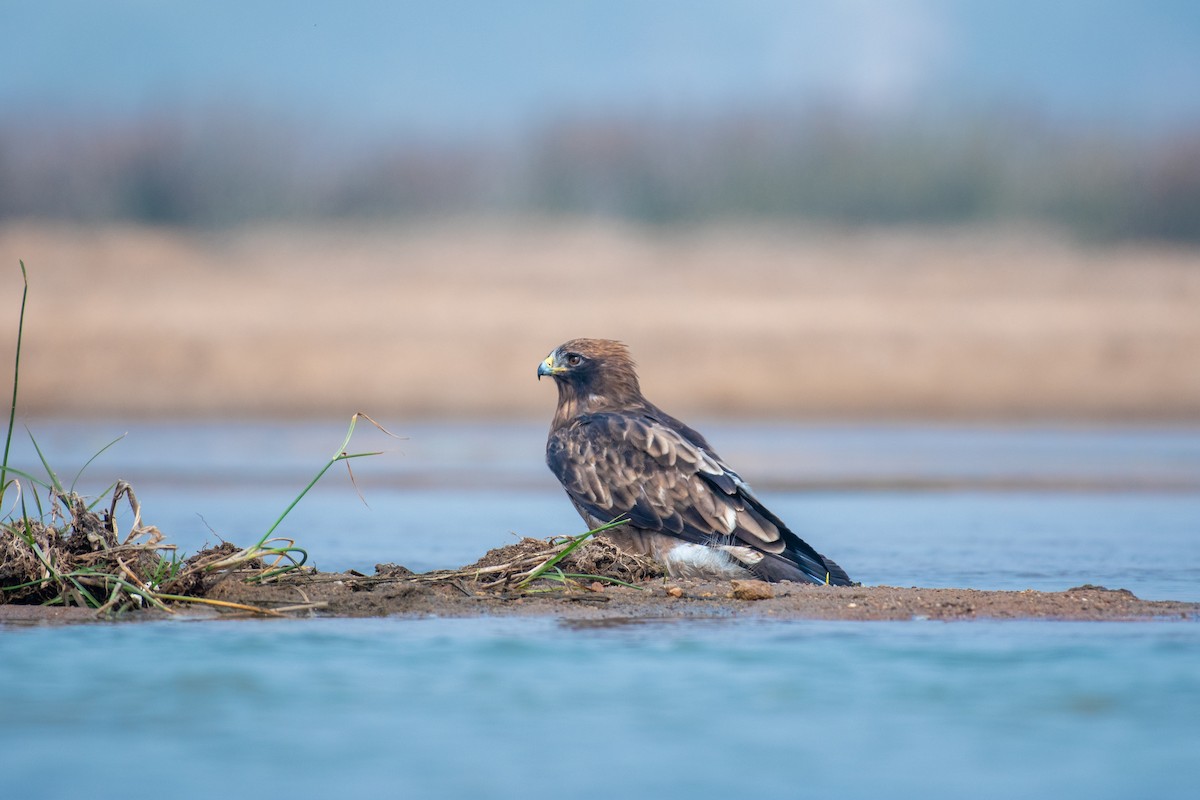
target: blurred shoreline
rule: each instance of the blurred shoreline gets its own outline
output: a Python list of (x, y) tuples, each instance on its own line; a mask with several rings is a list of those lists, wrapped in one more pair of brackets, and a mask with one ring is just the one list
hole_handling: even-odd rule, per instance
[(580, 335), (626, 340), (639, 362), (646, 395), (673, 413), (692, 416), (803, 419), (1188, 422), (1200, 419), (1200, 248), (1132, 243), (1087, 245), (1044, 231), (1016, 228), (819, 228), (730, 224), (649, 228), (592, 220), (525, 219), (260, 226), (209, 232), (140, 226), (15, 222), (0, 224), (0, 253), (8, 264), (0, 278), (0, 352), (11, 366), (21, 288), (18, 258), (29, 268), (29, 283), (18, 413), (32, 417), (291, 418), (356, 411), (413, 418), (544, 418), (554, 406), (554, 388), (534, 378), (536, 363), (559, 342)]

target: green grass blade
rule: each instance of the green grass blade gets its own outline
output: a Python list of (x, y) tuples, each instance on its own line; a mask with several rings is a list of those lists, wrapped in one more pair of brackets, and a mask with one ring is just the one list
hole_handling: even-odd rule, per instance
[(579, 581), (588, 580), (611, 584), (644, 591), (644, 587), (612, 577), (600, 575), (581, 573), (563, 573), (564, 577), (570, 579)]
[[(292, 546), (283, 548), (277, 548), (259, 553), (259, 557), (275, 556), (288, 559), (291, 563), (273, 568), (252, 578), (252, 582), (262, 582), (300, 567), (307, 563), (308, 553), (303, 548)], [(297, 560), (296, 554), (299, 554), (299, 560)]]
[(268, 540), (283, 521), (303, 498), (316, 484), (332, 466), (340, 461), (379, 454), (378, 452), (351, 454), (342, 453), (336, 456), (326, 463), (316, 475), (292, 501), (258, 542), (256, 546), (260, 547), (264, 542)]
[(122, 434), (107, 444), (90, 457), (86, 463), (79, 469), (72, 481), (69, 492), (73, 493), (76, 485), (83, 473), (93, 461), (110, 448), (125, 438), (128, 434)]
[(547, 560), (517, 585), (517, 588), (524, 588), (556, 565), (564, 558), (588, 539), (598, 534), (626, 524), (628, 519), (619, 518), (589, 531), (577, 537), (566, 547), (552, 558)]
[(6, 592), (19, 590), (24, 588), (37, 587), (54, 581), (55, 578), (48, 576), (23, 583), (10, 585), (0, 586), (0, 591)]
[(277, 528), (303, 498), (334, 464), (356, 458), (379, 455), (379, 452), (370, 452), (350, 454), (346, 451), (360, 417), (366, 418), (382, 431), (389, 435), (393, 435), (365, 414), (358, 412), (353, 415), (346, 435), (338, 450), (318, 472), (315, 476), (293, 500), (271, 526), (255, 546), (259, 548), (272, 536)]
[(21, 346), (23, 331), (23, 325), (28, 289), (28, 282), (26, 269), (23, 260), (19, 262), (24, 286), (22, 296), (18, 327), (11, 408), (6, 437), (3, 459), (0, 463), (0, 506), (2, 506), (3, 498), (7, 484), (8, 461), (15, 422), (18, 395)]
[(29, 473), (15, 467), (9, 467), (7, 471), (9, 474), (26, 480), (36, 485), (46, 489), (50, 489), (54, 488), (51, 484)]
[(31, 431), (26, 427), (27, 432), (31, 440), (54, 489), (61, 495), (66, 495), (66, 492), (42, 451)]
[(100, 603), (83, 584), (79, 581), (75, 575), (70, 574), (62, 576), (72, 584), (75, 589), (82, 597), (85, 601), (86, 606), (94, 609), (100, 607)]

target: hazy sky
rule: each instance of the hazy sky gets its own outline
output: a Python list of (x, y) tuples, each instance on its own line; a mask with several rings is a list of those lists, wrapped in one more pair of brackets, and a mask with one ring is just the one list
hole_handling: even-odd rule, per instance
[(524, 2), (278, 1), (0, 0), (0, 116), (99, 114), (115, 118), (165, 108), (174, 113), (202, 113), (230, 103), (363, 135), (405, 130), (434, 134), (513, 131), (553, 116), (611, 110), (666, 113), (833, 99), (869, 112), (926, 108), (934, 111), (999, 104), (1026, 106), (1055, 117), (1151, 130), (1200, 119), (1200, 3), (1193, 0), (712, 0), (528, 0)]

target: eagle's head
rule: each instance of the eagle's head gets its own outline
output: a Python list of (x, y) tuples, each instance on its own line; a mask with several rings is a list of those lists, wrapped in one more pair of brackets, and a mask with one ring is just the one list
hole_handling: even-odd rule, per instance
[(643, 402), (633, 360), (625, 344), (612, 340), (583, 338), (568, 341), (553, 350), (538, 366), (537, 375), (553, 377), (559, 389), (560, 414), (574, 414), (630, 407)]

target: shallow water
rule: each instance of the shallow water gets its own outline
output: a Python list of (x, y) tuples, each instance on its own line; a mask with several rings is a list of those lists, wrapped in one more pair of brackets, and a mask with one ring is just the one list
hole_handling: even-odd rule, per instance
[[(852, 797), (1187, 796), (1194, 790), (1200, 737), (1200, 623), (978, 622), (858, 623), (727, 619), (609, 624), (485, 618), (468, 620), (325, 620), (221, 623), (193, 621), (55, 628), (0, 628), (0, 754), (4, 796), (45, 798), (152, 791), (174, 797), (330, 796), (362, 791), (391, 796), (483, 797), (519, 795), (713, 797), (826, 793)], [(1128, 588), (1143, 597), (1200, 600), (1200, 431), (1193, 429), (1102, 429), (718, 425), (703, 428), (777, 513), (866, 584), (1062, 589), (1088, 582)], [(415, 425), (401, 443), (367, 435), (353, 449), (388, 449), (387, 455), (353, 462), (366, 508), (343, 473), (331, 473), (284, 524), (323, 569), (372, 569), (376, 561), (396, 561), (418, 569), (460, 565), (519, 534), (538, 536), (579, 532), (582, 525), (541, 462), (542, 425)], [(221, 535), (243, 544), (261, 534), (340, 443), (344, 430), (335, 425), (116, 424), (34, 424), (41, 447), (67, 483), (85, 460), (123, 429), (131, 434), (87, 468), (79, 488), (96, 495), (116, 475), (134, 482), (148, 518), (189, 551)], [(38, 457), (20, 439), (14, 463), (30, 470)]]
[(176, 797), (349, 796), (469, 797), (524, 796), (713, 798), (823, 794), (853, 797), (1185, 797), (1193, 790), (1200, 735), (1200, 626), (1194, 623), (850, 623), (723, 620), (593, 626), (534, 619), (378, 620), (231, 623), (191, 622), (12, 630), (0, 637), (0, 703), (8, 723), (1, 734), (6, 797), (73, 797), (119, 787)]

